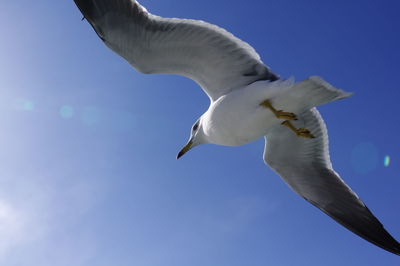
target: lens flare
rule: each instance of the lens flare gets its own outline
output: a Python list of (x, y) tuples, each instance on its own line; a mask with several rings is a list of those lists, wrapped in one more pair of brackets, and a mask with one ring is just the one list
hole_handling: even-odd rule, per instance
[(60, 108), (60, 113), (61, 117), (65, 118), (66, 119), (72, 118), (75, 112), (74, 111), (73, 107), (66, 105), (65, 105)]
[(32, 111), (36, 108), (35, 107), (34, 103), (28, 100), (24, 99), (16, 99), (15, 102), (15, 107), (17, 110), (26, 111)]
[(384, 161), (384, 166), (387, 167), (390, 165), (390, 156), (385, 156)]

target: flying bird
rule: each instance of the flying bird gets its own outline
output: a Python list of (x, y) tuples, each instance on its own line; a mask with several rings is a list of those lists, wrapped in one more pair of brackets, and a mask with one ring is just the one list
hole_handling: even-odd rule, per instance
[(261, 60), (259, 55), (251, 46), (220, 27), (199, 20), (164, 18), (151, 14), (135, 0), (74, 0), (84, 17), (88, 21), (102, 41), (112, 50), (124, 58), (138, 71), (146, 74), (157, 73), (179, 74), (194, 80), (210, 98), (210, 107), (192, 126), (189, 141), (178, 154), (177, 159), (197, 145), (210, 143), (229, 146), (244, 145), (261, 137), (265, 138), (264, 160), (295, 192), (351, 231), (370, 242), (392, 253), (400, 255), (400, 244), (394, 239), (360, 199), (344, 182), (334, 170), (331, 164), (328, 147), (328, 138), (326, 126), (316, 106), (348, 97), (352, 94), (335, 88), (320, 77), (314, 76), (297, 83), (292, 79), (282, 79), (271, 71)]

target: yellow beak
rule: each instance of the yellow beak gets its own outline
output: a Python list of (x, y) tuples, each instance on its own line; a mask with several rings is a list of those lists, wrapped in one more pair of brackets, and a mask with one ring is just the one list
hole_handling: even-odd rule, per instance
[(191, 139), (182, 149), (179, 153), (178, 152), (177, 159), (179, 159), (181, 157), (192, 148), (193, 142)]

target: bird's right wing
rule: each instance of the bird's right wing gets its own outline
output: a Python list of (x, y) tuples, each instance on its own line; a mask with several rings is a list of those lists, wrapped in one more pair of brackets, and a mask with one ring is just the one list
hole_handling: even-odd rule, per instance
[(312, 139), (299, 138), (291, 131), (287, 127), (279, 126), (271, 130), (269, 134), (265, 136), (266, 142), (264, 153), (264, 161), (279, 174), (282, 178), (295, 192), (320, 209), (335, 220), (356, 234), (380, 247), (400, 256), (400, 244), (386, 231), (382, 225), (355, 193), (350, 189), (333, 169), (329, 158), (328, 141), (328, 137), (325, 123), (317, 110), (314, 108), (305, 112), (298, 116), (299, 120), (294, 122), (295, 126), (308, 128), (316, 138)]
[(271, 72), (262, 62), (259, 56), (251, 46), (237, 38), (225, 30), (214, 25), (198, 20), (162, 18), (151, 14), (135, 0), (74, 0), (83, 15), (93, 27), (96, 32), (109, 48), (124, 58), (139, 71), (145, 73), (161, 73), (178, 74), (191, 78), (199, 84), (212, 100), (214, 100), (236, 88), (245, 86), (258, 80), (276, 80), (277, 76)]

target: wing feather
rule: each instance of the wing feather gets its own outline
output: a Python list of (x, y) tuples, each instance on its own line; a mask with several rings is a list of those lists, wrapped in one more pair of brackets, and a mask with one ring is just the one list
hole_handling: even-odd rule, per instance
[(264, 65), (256, 51), (248, 44), (242, 41), (223, 29), (211, 24), (197, 20), (170, 18), (163, 18), (151, 14), (135, 0), (74, 0), (84, 16), (93, 27), (96, 32), (109, 48), (124, 58), (139, 71), (145, 73), (166, 73), (183, 75), (194, 80), (199, 84), (212, 100), (214, 100), (236, 88), (245, 86), (258, 80), (276, 80), (278, 77), (270, 71), (268, 67)]
[(400, 244), (387, 232), (383, 226), (354, 192), (350, 189), (333, 169), (329, 157), (327, 129), (324, 122), (318, 111), (314, 108), (301, 114), (295, 126), (308, 128), (317, 137), (314, 139), (309, 139), (299, 138), (285, 127), (281, 126), (273, 129), (266, 137), (266, 144), (264, 154), (264, 161), (279, 174), (282, 178), (295, 192), (320, 209), (332, 218), (356, 234), (378, 246), (400, 256)]

